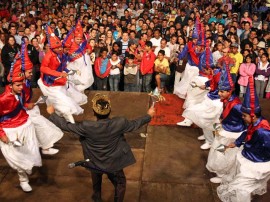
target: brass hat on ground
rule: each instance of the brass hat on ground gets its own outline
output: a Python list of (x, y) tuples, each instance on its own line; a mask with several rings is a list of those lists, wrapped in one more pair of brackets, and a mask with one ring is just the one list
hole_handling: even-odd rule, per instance
[(92, 100), (93, 105), (92, 107), (94, 111), (95, 112), (100, 115), (107, 115), (109, 114), (111, 110), (111, 106), (109, 98), (107, 95), (101, 94), (97, 93), (99, 94), (96, 94)]

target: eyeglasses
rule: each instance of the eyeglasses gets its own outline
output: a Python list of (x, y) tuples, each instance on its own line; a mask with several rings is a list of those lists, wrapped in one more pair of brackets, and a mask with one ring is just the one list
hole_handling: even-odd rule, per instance
[(223, 51), (223, 53), (229, 53), (224, 51)]

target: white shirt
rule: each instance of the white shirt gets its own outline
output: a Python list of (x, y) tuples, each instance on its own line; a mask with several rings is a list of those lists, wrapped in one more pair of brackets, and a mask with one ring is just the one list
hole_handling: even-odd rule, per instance
[[(111, 69), (110, 71), (110, 75), (116, 75), (120, 74), (120, 69), (118, 68), (114, 68), (116, 69)], [(119, 64), (121, 60), (119, 58), (115, 61), (113, 61), (110, 59), (109, 61), (113, 66)]]
[(150, 41), (151, 41), (153, 46), (158, 47), (160, 46), (160, 43), (162, 38), (160, 37), (159, 39), (153, 38), (150, 39)]
[(0, 49), (2, 49), (5, 44), (0, 40)]
[(157, 57), (159, 51), (162, 50), (166, 51), (165, 52), (165, 57), (171, 58), (170, 57), (170, 51), (169, 47), (165, 47), (163, 50), (161, 47), (157, 47), (154, 52), (154, 53)]
[(213, 55), (213, 62), (215, 66), (217, 65), (217, 61), (222, 57), (222, 53), (221, 52), (217, 50), (218, 51), (213, 52), (212, 57)]

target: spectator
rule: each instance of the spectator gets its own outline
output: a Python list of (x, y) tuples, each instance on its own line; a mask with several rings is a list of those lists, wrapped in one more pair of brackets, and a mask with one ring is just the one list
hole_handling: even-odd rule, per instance
[(255, 82), (256, 92), (259, 98), (263, 98), (268, 79), (270, 75), (270, 65), (268, 61), (268, 55), (267, 53), (263, 53), (260, 58), (261, 60), (257, 65), (255, 75)]
[(165, 51), (163, 50), (159, 50), (158, 55), (157, 53), (157, 58), (154, 63), (155, 65), (155, 70), (156, 74), (155, 78), (159, 92), (166, 92), (166, 85), (168, 82), (170, 74), (170, 69), (168, 60), (165, 56)]
[(110, 91), (117, 91), (119, 90), (120, 76), (120, 69), (121, 71), (123, 67), (122, 67), (120, 58), (118, 57), (118, 53), (116, 52), (112, 52), (111, 54), (111, 58), (109, 60), (110, 74), (109, 79)]
[(156, 57), (152, 50), (152, 43), (151, 41), (147, 41), (145, 45), (145, 50), (142, 57), (141, 67), (140, 69), (142, 77), (142, 88), (143, 92), (150, 92), (151, 90), (151, 86), (152, 76), (154, 69), (154, 65), (155, 57)]
[(19, 46), (16, 44), (14, 36), (9, 36), (7, 40), (7, 44), (5, 44), (2, 50), (1, 55), (2, 62), (4, 66), (5, 70), (4, 75), (4, 83), (6, 83), (6, 78), (10, 70), (12, 62), (14, 61), (15, 56), (19, 50)]
[(229, 56), (234, 59), (235, 63), (231, 68), (230, 71), (232, 78), (233, 82), (236, 83), (238, 73), (240, 64), (243, 62), (243, 58), (242, 54), (238, 52), (238, 45), (237, 43), (233, 43), (232, 45), (231, 43), (231, 54), (230, 52)]
[(244, 95), (246, 92), (246, 87), (248, 83), (248, 78), (254, 74), (256, 69), (256, 65), (253, 63), (252, 62), (252, 54), (251, 56), (250, 54), (246, 56), (243, 63), (240, 65), (239, 72), (240, 77), (239, 78), (238, 83), (240, 86), (240, 93), (239, 97), (244, 97)]
[(138, 87), (139, 65), (135, 63), (134, 62), (135, 57), (133, 54), (129, 54), (127, 58), (127, 61), (124, 68), (124, 90), (128, 92), (134, 92), (138, 91)]
[(108, 58), (107, 55), (108, 52), (106, 48), (102, 48), (100, 51), (100, 57), (96, 58), (94, 66), (94, 68), (96, 76), (96, 82), (97, 90), (107, 90), (108, 76), (109, 78), (110, 68), (110, 63)]

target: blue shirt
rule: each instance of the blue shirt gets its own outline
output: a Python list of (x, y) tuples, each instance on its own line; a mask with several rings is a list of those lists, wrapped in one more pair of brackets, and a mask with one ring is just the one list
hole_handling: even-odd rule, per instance
[[(245, 130), (246, 129), (246, 125), (242, 118), (242, 114), (241, 109), (242, 104), (237, 104), (231, 109), (229, 113), (226, 118), (222, 120), (222, 126), (224, 130), (231, 132), (241, 132)], [(233, 95), (229, 98), (229, 102), (232, 102), (236, 97), (237, 96)]]
[[(235, 141), (236, 146), (239, 147), (244, 143), (244, 147), (242, 151), (242, 155), (246, 158), (254, 162), (265, 162), (270, 161), (270, 130), (264, 129), (265, 128), (260, 128), (256, 130), (255, 130), (250, 140), (246, 142), (245, 141), (247, 135), (247, 131), (243, 132), (239, 138)], [(257, 126), (263, 119), (264, 118), (259, 118), (254, 124), (254, 126)]]
[[(192, 59), (190, 55), (189, 53), (188, 55), (188, 45), (185, 45), (185, 46), (182, 51), (180, 54), (179, 52), (178, 59), (181, 60), (187, 56), (188, 61), (189, 65), (193, 66), (197, 66)], [(193, 44), (192, 43), (192, 48), (196, 49), (195, 48), (195, 45)]]

